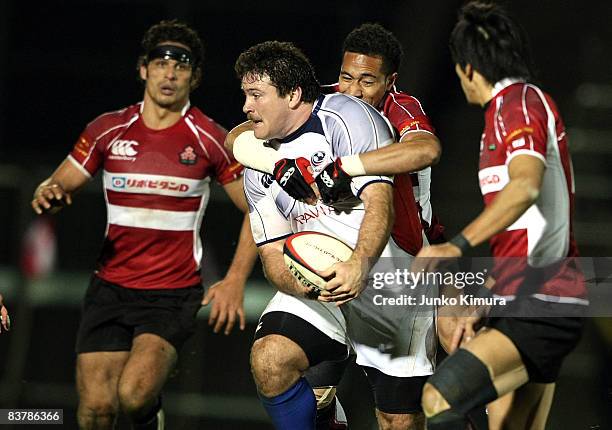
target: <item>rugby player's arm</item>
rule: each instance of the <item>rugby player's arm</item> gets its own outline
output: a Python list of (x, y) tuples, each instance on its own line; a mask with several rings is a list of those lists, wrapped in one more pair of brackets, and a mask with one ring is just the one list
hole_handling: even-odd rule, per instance
[[(522, 154), (513, 158), (508, 166), (509, 182), (495, 197), (491, 204), (486, 207), (484, 211), (462, 230), (462, 234), (472, 247), (483, 243), (515, 222), (538, 198), (543, 179), (545, 168), (544, 162), (536, 156)], [(462, 255), (461, 250), (456, 246), (449, 243), (422, 248), (417, 257), (458, 257)]]
[(8, 311), (4, 305), (3, 301), (3, 297), (0, 293), (0, 331), (1, 333), (3, 327), (5, 331), (10, 331), (10, 318), (8, 312)]
[(327, 283), (326, 288), (321, 294), (321, 300), (335, 302), (339, 306), (357, 297), (366, 286), (365, 282), (370, 269), (370, 264), (378, 260), (389, 238), (394, 219), (392, 185), (385, 182), (370, 183), (362, 190), (360, 197), (364, 205), (364, 217), (359, 230), (358, 240), (352, 255), (348, 261), (334, 264), (330, 269), (321, 273), (323, 277), (335, 276)]
[(208, 325), (214, 326), (213, 331), (218, 334), (225, 324), (224, 334), (229, 335), (238, 318), (240, 331), (245, 329), (246, 319), (243, 306), (245, 285), (257, 257), (257, 251), (251, 233), (249, 216), (242, 177), (235, 180), (224, 185), (224, 189), (236, 207), (242, 211), (244, 215), (237, 246), (230, 266), (224, 278), (210, 287), (202, 301), (203, 307), (213, 302), (209, 316)]
[[(432, 133), (421, 131), (413, 131), (404, 134), (400, 140), (385, 147), (372, 151), (359, 154), (358, 156), (362, 164), (365, 175), (393, 175), (397, 174), (415, 172), (431, 166), (437, 164), (441, 155), (441, 145), (437, 137)], [(343, 158), (342, 163), (345, 170), (348, 166)], [(353, 172), (346, 170), (349, 175), (354, 176)]]
[(244, 184), (241, 176), (240, 178), (224, 185), (224, 189), (236, 207), (244, 214), (238, 242), (234, 256), (226, 277), (231, 277), (245, 282), (252, 270), (257, 257), (257, 250), (251, 232), (249, 211), (244, 191)]
[(233, 148), (235, 140), (239, 135), (246, 131), (249, 131), (253, 129), (253, 125), (251, 121), (247, 120), (231, 129), (227, 134), (224, 142), (224, 146), (228, 151), (233, 152)]
[(279, 290), (284, 293), (299, 297), (310, 298), (315, 298), (314, 289), (306, 287), (298, 282), (289, 271), (284, 262), (283, 251), (285, 240), (281, 239), (276, 241), (267, 243), (258, 247), (259, 252), (263, 265), (265, 277)]
[[(67, 157), (60, 165), (51, 176), (43, 181), (35, 190), (31, 204), (34, 211), (39, 215), (46, 211), (52, 213), (59, 211), (63, 204), (72, 205), (72, 194), (77, 191), (89, 181), (90, 177), (78, 168)], [(62, 204), (56, 204), (61, 201)]]

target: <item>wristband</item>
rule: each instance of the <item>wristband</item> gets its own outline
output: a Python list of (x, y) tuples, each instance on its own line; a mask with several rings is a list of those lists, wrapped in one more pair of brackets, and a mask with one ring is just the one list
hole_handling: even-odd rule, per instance
[(473, 247), (471, 245), (462, 233), (459, 233), (448, 242), (456, 246), (461, 250), (462, 254), (466, 254), (464, 253)]
[(246, 167), (270, 174), (273, 174), (275, 165), (281, 158), (277, 151), (264, 145), (265, 141), (255, 137), (254, 132), (249, 130), (242, 133), (235, 139), (233, 147), (233, 154), (235, 159), (240, 163)]
[(366, 175), (365, 167), (364, 167), (359, 155), (360, 154), (354, 154), (356, 155), (344, 156), (340, 158), (342, 168), (348, 175), (352, 177), (357, 176), (362, 176)]

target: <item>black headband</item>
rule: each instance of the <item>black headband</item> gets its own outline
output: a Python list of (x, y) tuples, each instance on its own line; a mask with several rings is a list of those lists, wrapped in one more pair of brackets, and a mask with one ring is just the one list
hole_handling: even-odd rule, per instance
[(195, 66), (195, 60), (193, 54), (189, 50), (173, 45), (159, 45), (154, 48), (147, 54), (146, 58), (147, 62), (157, 58), (166, 59), (172, 59), (177, 61), (183, 63)]

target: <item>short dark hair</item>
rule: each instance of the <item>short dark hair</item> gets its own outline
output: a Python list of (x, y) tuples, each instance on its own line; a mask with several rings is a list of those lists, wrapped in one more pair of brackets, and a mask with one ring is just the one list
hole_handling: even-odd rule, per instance
[(205, 50), (204, 45), (197, 32), (186, 24), (175, 19), (171, 20), (163, 20), (149, 28), (145, 33), (141, 42), (142, 52), (138, 60), (138, 68), (146, 63), (146, 55), (154, 48), (164, 42), (175, 42), (187, 46), (191, 52), (194, 60), (193, 71), (193, 82), (192, 89), (195, 89), (199, 83), (201, 76)]
[(284, 97), (298, 87), (302, 89), (302, 100), (307, 103), (314, 103), (320, 93), (320, 85), (316, 78), (314, 70), (308, 58), (295, 46), (291, 42), (268, 41), (253, 46), (240, 54), (235, 64), (235, 69), (237, 76), (240, 80), (249, 75), (256, 78), (267, 76), (276, 88), (279, 96)]
[(506, 77), (513, 77), (527, 79), (531, 79), (533, 75), (530, 54), (527, 37), (521, 26), (501, 7), (492, 3), (476, 0), (465, 4), (460, 10), (457, 23), (452, 31), (449, 44), (453, 62), (464, 68), (468, 63), (476, 70), (489, 82), (493, 84)]
[(377, 23), (365, 23), (351, 31), (344, 40), (343, 49), (343, 53), (348, 51), (371, 56), (382, 57), (383, 74), (388, 75), (398, 71), (403, 57), (403, 51), (400, 43), (395, 35)]

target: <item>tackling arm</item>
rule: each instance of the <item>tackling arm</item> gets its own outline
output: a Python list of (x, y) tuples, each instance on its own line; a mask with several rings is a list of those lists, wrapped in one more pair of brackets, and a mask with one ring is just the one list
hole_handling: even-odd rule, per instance
[[(359, 154), (358, 156), (363, 166), (363, 170), (366, 175), (393, 175), (418, 171), (436, 164), (439, 160), (441, 155), (441, 146), (437, 137), (431, 133), (420, 131), (407, 133), (397, 142), (377, 150)], [(351, 176), (356, 176), (353, 171), (346, 170), (350, 166), (342, 156), (344, 169)]]

